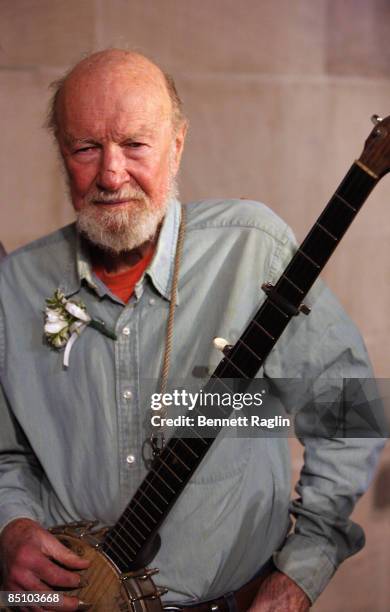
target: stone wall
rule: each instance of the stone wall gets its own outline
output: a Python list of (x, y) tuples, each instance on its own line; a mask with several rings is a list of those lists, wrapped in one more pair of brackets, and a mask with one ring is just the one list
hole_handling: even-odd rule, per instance
[[(211, 0), (202, 2), (189, 0), (0, 0), (0, 115), (2, 120), (0, 237), (9, 251), (73, 219), (61, 171), (51, 139), (42, 128), (49, 95), (48, 84), (84, 53), (110, 46), (120, 46), (145, 52), (175, 76), (191, 124), (180, 182), (183, 201), (224, 195), (263, 200), (290, 223), (299, 238), (303, 238), (354, 159), (359, 156), (364, 140), (371, 129), (369, 118), (374, 113), (388, 115), (390, 94), (390, 3), (386, 0)], [(379, 377), (389, 377), (390, 295), (390, 228), (388, 208), (390, 181), (383, 180), (375, 190), (324, 275), (362, 331)], [(365, 551), (345, 564), (314, 608), (318, 612), (387, 611), (390, 594), (387, 577), (389, 570), (389, 515), (390, 453), (384, 455), (377, 479), (354, 514), (366, 527), (368, 542)], [(293, 443), (295, 470), (300, 465), (301, 453)]]

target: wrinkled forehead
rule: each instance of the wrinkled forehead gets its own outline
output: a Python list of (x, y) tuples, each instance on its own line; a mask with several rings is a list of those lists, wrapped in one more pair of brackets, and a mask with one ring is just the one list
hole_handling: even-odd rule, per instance
[(154, 126), (172, 122), (172, 106), (163, 75), (156, 66), (135, 66), (129, 63), (113, 64), (106, 64), (102, 66), (85, 67), (70, 74), (63, 87), (58, 102), (58, 118), (62, 132), (88, 132), (109, 126), (117, 130), (123, 130), (129, 122), (134, 128), (139, 124)]

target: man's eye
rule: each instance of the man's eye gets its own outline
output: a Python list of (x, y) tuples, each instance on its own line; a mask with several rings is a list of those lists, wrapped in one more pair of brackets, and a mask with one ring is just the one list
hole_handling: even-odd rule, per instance
[(86, 146), (88, 147), (84, 147), (76, 149), (75, 153), (83, 153), (88, 152), (96, 148), (92, 146)]
[(137, 142), (129, 142), (125, 144), (131, 148), (139, 148), (145, 145), (143, 144), (145, 143)]

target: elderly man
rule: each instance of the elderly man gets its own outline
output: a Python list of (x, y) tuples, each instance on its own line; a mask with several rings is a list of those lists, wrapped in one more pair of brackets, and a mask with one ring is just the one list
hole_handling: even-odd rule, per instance
[[(171, 375), (195, 380), (200, 371), (212, 372), (219, 359), (211, 339), (219, 335), (235, 341), (260, 301), (259, 284), (277, 279), (294, 252), (295, 245), (288, 227), (263, 204), (217, 200), (181, 206), (176, 197), (175, 179), (180, 163), (187, 126), (173, 82), (155, 65), (139, 54), (109, 49), (82, 60), (57, 86), (50, 120), (65, 166), (77, 222), (10, 254), (1, 267), (0, 369), (2, 385), (0, 448), (0, 541), (5, 589), (29, 591), (77, 587), (88, 564), (61, 544), (47, 529), (56, 524), (85, 519), (113, 525), (145, 475), (141, 449), (146, 438), (142, 383)], [(286, 439), (234, 439), (220, 435), (160, 529), (162, 545), (153, 563), (160, 568), (160, 582), (169, 588), (166, 600), (184, 606), (210, 600), (209, 609), (216, 609), (215, 598), (224, 597), (230, 609), (243, 586), (252, 583), (253, 611), (306, 611), (327, 583), (342, 560), (362, 547), (364, 539), (361, 529), (347, 519), (356, 500), (368, 485), (379, 446), (371, 440), (315, 439), (306, 441), (306, 458), (299, 485), (299, 496), (290, 509), (296, 517), (295, 531), (289, 534), (289, 460)], [(266, 362), (263, 373), (278, 389), (278, 378), (309, 376), (313, 379), (372, 376), (367, 356), (358, 333), (329, 292), (322, 287), (311, 315), (292, 322)], [(89, 326), (69, 340), (51, 308), (44, 341), (42, 315), (46, 298), (75, 301), (91, 318), (105, 322), (99, 331)], [(75, 610), (84, 603), (66, 595), (63, 610)]]

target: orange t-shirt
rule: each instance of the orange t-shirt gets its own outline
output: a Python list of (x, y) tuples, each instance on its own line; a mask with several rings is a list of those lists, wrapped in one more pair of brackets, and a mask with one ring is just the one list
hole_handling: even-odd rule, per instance
[(136, 284), (141, 277), (151, 261), (155, 250), (152, 247), (146, 254), (146, 255), (127, 271), (116, 274), (109, 274), (101, 267), (94, 267), (93, 270), (98, 277), (106, 286), (110, 291), (124, 302), (127, 303), (132, 295)]

